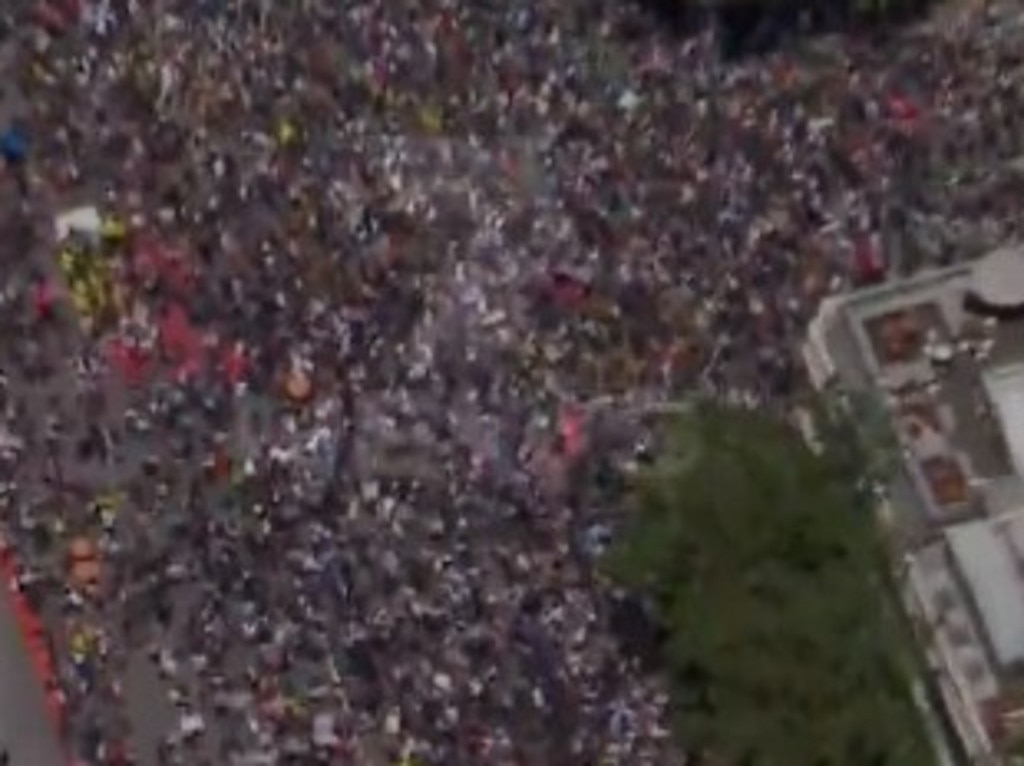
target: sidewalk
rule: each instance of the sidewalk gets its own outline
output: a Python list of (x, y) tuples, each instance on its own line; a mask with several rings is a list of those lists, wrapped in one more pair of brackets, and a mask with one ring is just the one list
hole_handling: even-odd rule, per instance
[(5, 581), (0, 588), (0, 747), (8, 747), (12, 758), (10, 766), (66, 766), (42, 686), (42, 681), (33, 665), (18, 616), (16, 604)]

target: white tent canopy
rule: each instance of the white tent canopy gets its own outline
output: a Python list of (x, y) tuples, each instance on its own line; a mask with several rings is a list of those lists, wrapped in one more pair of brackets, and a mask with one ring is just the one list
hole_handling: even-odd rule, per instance
[(1024, 304), (1024, 249), (1014, 247), (997, 250), (978, 261), (973, 270), (972, 292), (984, 303), (995, 308), (1008, 308)]
[(1015, 363), (988, 370), (983, 374), (983, 382), (990, 400), (996, 412), (1017, 475), (1024, 477), (1024, 364)]
[(84, 235), (90, 237), (96, 237), (100, 236), (103, 224), (102, 218), (96, 206), (82, 206), (65, 211), (55, 217), (55, 230), (58, 241), (66, 239), (73, 234)]

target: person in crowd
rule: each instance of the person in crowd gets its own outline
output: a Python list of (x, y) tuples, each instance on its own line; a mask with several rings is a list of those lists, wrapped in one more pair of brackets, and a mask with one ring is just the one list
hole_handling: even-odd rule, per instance
[(803, 383), (796, 349), (821, 297), (894, 272), (972, 255), (1018, 234), (1022, 27), (993, 2), (876, 43), (839, 38), (815, 52), (722, 62), (706, 36), (680, 42), (659, 31), (629, 3), (574, 0), (498, 4), (447, 0), (327, 1), (6, 2), (4, 114), (11, 124), (1, 226), (5, 256), (0, 282), (0, 523), (18, 558), (17, 584), (47, 625), (55, 715), (72, 754), (84, 763), (663, 766), (685, 763), (685, 747), (670, 738), (665, 685), (612, 629), (623, 601), (593, 565), (620, 525), (621, 470), (651, 450), (646, 414), (692, 390), (781, 410)]

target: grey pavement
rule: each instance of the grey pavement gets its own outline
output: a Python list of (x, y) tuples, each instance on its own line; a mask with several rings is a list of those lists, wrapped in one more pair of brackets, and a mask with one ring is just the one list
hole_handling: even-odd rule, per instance
[[(11, 598), (5, 586), (0, 591), (0, 749), (7, 748), (11, 757), (11, 766), (65, 766), (66, 762), (57, 734), (53, 729), (48, 714), (44, 692), (31, 667), (26, 646), (20, 634)], [(0, 120), (4, 124), (23, 111), (23, 98), (16, 88), (8, 85), (0, 98)], [(0, 66), (5, 71), (11, 71), (11, 62), (15, 52), (13, 45), (3, 43), (0, 47)]]
[(5, 587), (0, 595), (0, 748), (7, 747), (12, 758), (10, 766), (66, 766), (56, 733), (50, 725), (43, 690), (29, 663), (26, 647), (19, 632), (9, 593)]

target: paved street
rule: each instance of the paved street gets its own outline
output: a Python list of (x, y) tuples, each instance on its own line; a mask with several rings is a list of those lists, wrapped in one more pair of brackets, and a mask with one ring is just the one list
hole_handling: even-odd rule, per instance
[(47, 717), (43, 692), (33, 674), (28, 662), (25, 647), (19, 634), (8, 595), (5, 590), (0, 597), (0, 747), (7, 747), (12, 757), (11, 766), (64, 766), (60, 749)]
[[(5, 588), (0, 588), (0, 748), (7, 748), (12, 756), (11, 766), (63, 766), (66, 762), (48, 717), (43, 691), (29, 663), (26, 647), (20, 635), (10, 598)], [(0, 98), (0, 119), (4, 125), (13, 117), (21, 113), (23, 105), (23, 97), (13, 85), (6, 84)], [(15, 48), (6, 42), (0, 46), (0, 66), (11, 72)]]

